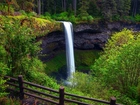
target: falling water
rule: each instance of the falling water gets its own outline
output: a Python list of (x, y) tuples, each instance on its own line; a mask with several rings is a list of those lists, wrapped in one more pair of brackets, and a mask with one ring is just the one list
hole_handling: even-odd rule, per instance
[(75, 73), (75, 66), (74, 55), (73, 40), (73, 27), (71, 22), (62, 22), (64, 26), (65, 36), (66, 51), (67, 66), (67, 73), (68, 77), (66, 78), (70, 79), (73, 78), (73, 73)]

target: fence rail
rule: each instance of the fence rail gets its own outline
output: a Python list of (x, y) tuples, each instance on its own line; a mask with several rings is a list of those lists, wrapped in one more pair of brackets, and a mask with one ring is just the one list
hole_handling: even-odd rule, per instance
[[(6, 76), (5, 77), (6, 79), (10, 79), (5, 83), (9, 84), (10, 88), (12, 86), (16, 88), (18, 88), (18, 91), (17, 89), (13, 89), (11, 90), (19, 92), (19, 96), (20, 100), (24, 99), (26, 94), (26, 96), (31, 96), (38, 99), (48, 102), (58, 105), (64, 105), (66, 101), (67, 102), (74, 103), (80, 105), (89, 105), (89, 103), (84, 102), (68, 98), (68, 97), (77, 98), (81, 100), (81, 99), (89, 101), (97, 102), (101, 104), (101, 103), (111, 105), (121, 105), (116, 103), (116, 98), (111, 96), (110, 101), (100, 100), (92, 98), (88, 98), (83, 96), (79, 96), (74, 94), (69, 94), (71, 93), (64, 92), (64, 87), (60, 87), (59, 90), (56, 90), (49, 88), (36, 84), (30, 82), (24, 81), (22, 75), (20, 75), (19, 74), (18, 79), (12, 77)], [(54, 93), (53, 95), (48, 93), (42, 92), (38, 90), (35, 90), (28, 87), (35, 87), (33, 88), (43, 89), (43, 91), (45, 91), (49, 92)], [(67, 98), (64, 97), (68, 96), (67, 97)], [(37, 95), (38, 94), (40, 95)]]

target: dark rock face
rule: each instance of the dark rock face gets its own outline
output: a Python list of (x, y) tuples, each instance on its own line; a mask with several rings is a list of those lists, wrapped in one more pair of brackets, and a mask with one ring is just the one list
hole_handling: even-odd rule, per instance
[[(140, 31), (140, 24), (120, 23), (122, 22), (106, 23), (100, 22), (97, 24), (84, 24), (74, 25), (74, 48), (77, 49), (87, 50), (94, 49), (102, 49), (105, 45), (105, 44), (108, 40), (109, 39), (111, 34), (118, 31), (122, 30), (124, 28), (132, 29), (134, 31)], [(42, 49), (42, 53), (45, 54), (51, 54), (55, 53), (55, 51), (63, 49), (65, 49), (65, 37), (64, 32), (57, 31), (55, 32), (50, 33), (42, 38), (41, 37), (42, 42), (42, 46), (41, 44)]]

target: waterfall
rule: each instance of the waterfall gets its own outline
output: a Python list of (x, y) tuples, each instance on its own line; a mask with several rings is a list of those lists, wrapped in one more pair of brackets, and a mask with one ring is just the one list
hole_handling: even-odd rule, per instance
[(71, 22), (62, 22), (64, 26), (65, 38), (66, 50), (66, 54), (67, 68), (67, 72), (68, 78), (67, 76), (68, 79), (73, 78), (73, 74), (75, 73), (75, 67), (74, 54), (73, 39), (73, 27)]

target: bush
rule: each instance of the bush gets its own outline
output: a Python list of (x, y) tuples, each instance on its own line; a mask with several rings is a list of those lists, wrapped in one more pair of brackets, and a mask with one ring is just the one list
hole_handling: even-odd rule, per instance
[(23, 10), (18, 11), (23, 15), (27, 16), (27, 13)]
[(0, 98), (0, 104), (3, 105), (20, 105), (20, 100), (16, 99), (6, 98), (8, 97), (2, 97), (4, 98)]
[(3, 46), (1, 44), (0, 46), (0, 98), (5, 96), (7, 93), (5, 91), (6, 87), (5, 82), (7, 81), (3, 79), (3, 75), (4, 77), (7, 73), (9, 69), (8, 68), (6, 64), (6, 60), (8, 60), (4, 57), (6, 57), (7, 53)]
[(76, 23), (76, 17), (73, 15), (69, 17), (69, 19), (72, 23)]
[(21, 27), (20, 22), (16, 21), (18, 22), (15, 21), (13, 25), (8, 19), (3, 26), (3, 30), (0, 34), (0, 43), (4, 49), (6, 53), (2, 60), (6, 62), (5, 63), (9, 69), (11, 69), (12, 70), (8, 73), (12, 75), (17, 75), (21, 74), (24, 75), (29, 70), (34, 70), (34, 68), (38, 68), (42, 70), (43, 68), (41, 64), (39, 65), (36, 63), (34, 62), (38, 61), (35, 59), (39, 59), (36, 57), (40, 50), (39, 43), (36, 43), (35, 36), (34, 38), (33, 31), (29, 28), (27, 28), (27, 26), (22, 25)]
[(4, 4), (0, 3), (0, 10), (2, 13), (2, 15), (13, 15), (14, 13), (14, 9), (11, 5), (9, 8), (10, 11), (8, 11), (8, 6)]
[(114, 15), (112, 18), (113, 21), (119, 21), (121, 19), (120, 15)]
[(87, 18), (90, 23), (93, 22), (94, 19), (90, 14)]
[(69, 20), (68, 17), (68, 12), (63, 12), (59, 14), (55, 14), (51, 17), (54, 19), (59, 21), (63, 20), (61, 21), (65, 20), (65, 21)]
[(137, 14), (135, 17), (135, 21), (138, 22), (140, 22), (140, 14)]
[(139, 82), (140, 75), (140, 71), (139, 67), (140, 63), (140, 41), (139, 34), (136, 39), (136, 37), (134, 37), (132, 31), (125, 29), (124, 30), (118, 33), (115, 33), (109, 41), (104, 50), (104, 54), (100, 56), (100, 58), (96, 60), (96, 61), (92, 68), (94, 73), (106, 86), (113, 87), (113, 89), (117, 90), (121, 93), (127, 95), (128, 97), (136, 99), (137, 95), (138, 95), (137, 89)]

